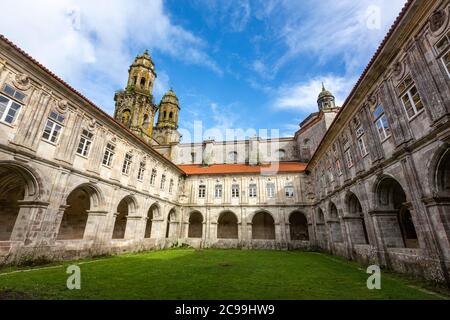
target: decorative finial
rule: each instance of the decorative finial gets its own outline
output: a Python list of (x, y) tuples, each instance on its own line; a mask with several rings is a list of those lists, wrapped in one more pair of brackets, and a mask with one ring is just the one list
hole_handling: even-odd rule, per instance
[(322, 91), (326, 91), (324, 84), (324, 82), (322, 82)]

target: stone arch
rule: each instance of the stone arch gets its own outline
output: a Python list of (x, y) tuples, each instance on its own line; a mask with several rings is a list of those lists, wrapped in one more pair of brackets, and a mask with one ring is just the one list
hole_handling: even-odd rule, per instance
[(273, 217), (269, 212), (265, 211), (259, 211), (254, 214), (252, 221), (252, 239), (257, 240), (275, 240), (275, 221)]
[(125, 239), (125, 234), (127, 223), (127, 217), (136, 213), (138, 209), (137, 202), (134, 196), (128, 195), (121, 200), (118, 205), (116, 217), (114, 225), (113, 234), (113, 239)]
[(338, 210), (334, 202), (330, 201), (329, 206), (329, 218), (328, 223), (330, 228), (331, 236), (331, 241), (339, 243), (343, 242), (343, 238), (341, 225), (339, 217)]
[(193, 211), (192, 213), (191, 211), (189, 218), (189, 222), (188, 237), (191, 238), (202, 238), (203, 232), (203, 215), (198, 211)]
[(152, 235), (153, 219), (154, 219), (159, 216), (160, 212), (160, 206), (156, 203), (154, 203), (149, 209), (147, 213), (146, 222), (146, 226), (144, 236), (144, 238), (149, 239), (153, 236)]
[(72, 190), (68, 195), (64, 203), (66, 207), (64, 211), (57, 237), (58, 240), (79, 240), (84, 238), (84, 234), (87, 224), (89, 211), (97, 211), (104, 206), (104, 200), (103, 195), (99, 189), (93, 185), (88, 183), (80, 185)]
[(15, 163), (11, 161), (0, 161), (0, 241), (10, 241), (13, 234), (13, 231), (20, 222), (18, 218), (21, 210), (21, 204), (39, 201), (46, 194), (41, 177), (38, 172), (28, 166)]
[(164, 237), (169, 238), (172, 236), (174, 224), (175, 224), (178, 222), (176, 221), (177, 217), (177, 213), (175, 208), (172, 208), (169, 212), (167, 216), (167, 217), (166, 236)]
[(434, 190), (437, 195), (443, 197), (450, 197), (450, 147), (447, 145), (440, 150), (434, 158), (431, 168), (432, 172), (432, 186), (431, 190)]
[(360, 202), (358, 197), (352, 192), (348, 192), (345, 198), (346, 200), (345, 202), (347, 207), (348, 219), (348, 224), (350, 231), (350, 235), (354, 244), (369, 244), (369, 239), (366, 224), (364, 213)]
[(290, 226), (290, 239), (294, 241), (309, 241), (308, 221), (306, 216), (303, 212), (299, 211), (295, 211), (290, 214), (289, 220)]
[(383, 218), (380, 217), (380, 224), (384, 226), (383, 236), (388, 247), (399, 247), (418, 248), (418, 239), (411, 212), (411, 207), (407, 200), (407, 196), (402, 186), (397, 180), (390, 176), (383, 176), (375, 186), (376, 206), (378, 213), (383, 213)]
[(231, 211), (223, 211), (219, 216), (218, 221), (217, 238), (220, 239), (238, 239), (238, 219), (235, 213)]
[(325, 216), (323, 211), (322, 208), (318, 207), (317, 212), (317, 223), (325, 223)]

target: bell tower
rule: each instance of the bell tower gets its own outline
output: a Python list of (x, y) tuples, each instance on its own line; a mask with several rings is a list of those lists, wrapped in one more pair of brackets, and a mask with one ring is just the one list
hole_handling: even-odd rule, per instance
[(180, 142), (181, 137), (178, 131), (178, 121), (180, 108), (179, 105), (179, 101), (174, 91), (171, 88), (163, 97), (159, 106), (159, 112), (158, 119), (154, 132), (153, 137), (159, 144), (164, 145), (176, 144)]
[(116, 93), (114, 98), (116, 103), (114, 118), (136, 134), (140, 136), (150, 143), (152, 139), (153, 127), (154, 119), (156, 114), (157, 108), (153, 100), (153, 87), (157, 76), (154, 64), (147, 50), (143, 54), (136, 57), (134, 62), (130, 67), (128, 71), (129, 75), (126, 88)]
[(326, 90), (324, 85), (322, 82), (322, 91), (319, 95), (317, 103), (318, 103), (319, 110), (333, 109), (336, 108), (335, 102), (335, 98), (333, 94), (330, 91)]

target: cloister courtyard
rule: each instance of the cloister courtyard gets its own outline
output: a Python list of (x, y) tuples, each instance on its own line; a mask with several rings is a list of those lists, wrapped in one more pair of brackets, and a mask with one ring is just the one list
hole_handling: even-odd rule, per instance
[[(175, 249), (169, 250), (91, 259), (30, 267), (7, 267), (0, 270), (0, 299), (102, 299), (195, 300), (214, 300), (218, 299), (235, 300), (318, 300), (326, 299), (363, 300), (435, 300), (450, 299), (450, 295), (445, 289), (401, 275), (382, 271), (380, 290), (369, 290), (366, 283), (369, 276), (366, 272), (366, 267), (340, 258), (313, 252), (282, 251), (208, 250)], [(80, 266), (81, 274), (81, 289), (72, 290), (67, 289), (68, 269), (72, 265)]]

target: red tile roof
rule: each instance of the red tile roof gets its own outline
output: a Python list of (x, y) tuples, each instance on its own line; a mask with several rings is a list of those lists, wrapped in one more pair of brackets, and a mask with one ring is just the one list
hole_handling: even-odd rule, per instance
[(249, 174), (272, 173), (300, 173), (305, 171), (306, 167), (306, 163), (292, 162), (283, 162), (281, 163), (268, 164), (262, 165), (254, 166), (243, 164), (221, 164), (208, 166), (194, 165), (179, 165), (178, 167), (182, 170), (188, 175), (204, 175), (227, 174)]

